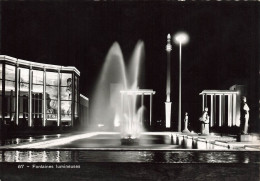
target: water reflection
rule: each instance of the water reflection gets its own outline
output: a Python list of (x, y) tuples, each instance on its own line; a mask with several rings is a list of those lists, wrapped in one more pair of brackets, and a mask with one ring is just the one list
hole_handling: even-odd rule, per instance
[(42, 162), (46, 162), (47, 158), (47, 156), (46, 151), (43, 151), (42, 158)]
[(45, 135), (37, 136), (31, 137), (33, 136), (27, 137), (14, 138), (6, 139), (3, 140), (3, 139), (0, 140), (1, 146), (8, 145), (17, 145), (23, 143), (31, 143), (36, 141), (43, 140), (43, 141), (46, 140), (50, 139), (57, 138), (65, 137), (67, 135), (62, 136), (61, 134), (56, 134), (54, 135)]
[(260, 163), (260, 152), (234, 151), (81, 151), (77, 150), (71, 151), (33, 151), (1, 151), (1, 162), (129, 162), (162, 163)]
[(1, 151), (1, 157), (0, 161), (3, 162), (69, 162), (75, 160), (79, 159), (78, 158), (77, 156), (73, 158), (71, 156), (73, 153), (74, 155), (76, 154), (72, 152), (74, 151), (61, 151), (63, 152), (57, 151)]
[[(30, 150), (32, 149), (25, 150), (21, 149), (17, 150), (4, 150), (0, 151), (0, 162), (136, 162), (169, 163), (260, 163), (260, 152), (244, 151), (224, 151), (229, 149), (228, 148), (220, 145), (216, 145), (207, 140), (196, 137), (192, 137), (181, 135), (176, 136), (176, 135), (164, 137), (150, 136), (143, 137), (143, 142), (139, 146), (133, 147), (126, 147), (121, 145), (119, 140), (118, 135), (110, 135), (109, 139), (106, 135), (97, 135), (90, 138), (76, 140), (61, 146), (51, 147), (52, 150), (44, 149)], [(37, 140), (48, 139), (52, 137), (56, 138), (64, 135), (54, 135), (50, 136), (44, 135), (37, 138), (33, 137), (21, 138), (10, 140), (20, 144), (24, 139), (28, 142)], [(71, 148), (85, 148), (87, 150), (71, 150)], [(177, 150), (179, 149), (194, 149), (192, 150)], [(90, 152), (89, 147), (94, 150)], [(96, 150), (95, 148), (102, 148)], [(170, 149), (172, 151), (166, 151)], [(198, 151), (199, 148), (202, 151)]]
[(56, 162), (60, 162), (60, 151), (56, 151), (56, 156), (57, 154), (56, 158)]

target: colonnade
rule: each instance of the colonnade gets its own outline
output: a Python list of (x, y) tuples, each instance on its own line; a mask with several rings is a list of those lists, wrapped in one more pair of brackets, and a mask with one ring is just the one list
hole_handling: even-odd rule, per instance
[[(150, 104), (149, 119), (150, 127), (152, 124), (152, 110), (153, 96), (155, 93), (155, 91), (148, 89), (138, 89), (136, 90), (132, 90), (120, 91), (121, 95), (121, 105), (123, 106), (122, 108), (124, 111), (124, 97), (127, 96), (133, 96), (133, 98), (137, 96), (141, 96), (141, 107), (143, 107), (144, 103), (144, 96), (146, 95), (150, 96)], [(143, 116), (141, 116), (141, 122), (143, 122)], [(133, 106), (135, 106), (134, 104)]]
[(210, 127), (217, 126), (217, 127), (228, 126), (228, 127), (235, 126), (239, 126), (240, 124), (238, 112), (239, 108), (239, 102), (237, 102), (238, 98), (238, 93), (237, 91), (227, 90), (204, 90), (199, 94), (202, 95), (202, 111), (204, 111), (205, 107), (208, 107), (210, 119)]

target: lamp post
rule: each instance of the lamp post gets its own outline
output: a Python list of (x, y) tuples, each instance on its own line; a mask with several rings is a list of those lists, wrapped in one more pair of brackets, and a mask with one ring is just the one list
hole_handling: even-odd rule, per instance
[(187, 33), (183, 32), (179, 32), (174, 35), (174, 43), (178, 45), (179, 45), (179, 103), (178, 124), (178, 132), (181, 132), (181, 84), (182, 86), (181, 81), (181, 61), (182, 55), (181, 57), (182, 49), (182, 45), (184, 45), (188, 43), (189, 39), (189, 37)]

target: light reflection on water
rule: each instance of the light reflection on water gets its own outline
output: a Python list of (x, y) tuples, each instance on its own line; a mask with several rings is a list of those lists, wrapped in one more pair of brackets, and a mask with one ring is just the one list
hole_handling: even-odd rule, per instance
[[(16, 145), (23, 143), (31, 143), (36, 141), (43, 140), (43, 141), (49, 139), (58, 138), (62, 137), (61, 134), (56, 134), (54, 135), (45, 135), (37, 136), (31, 137), (33, 136), (27, 137), (29, 136), (25, 137), (17, 138), (12, 138), (4, 140), (0, 140), (0, 142), (1, 146), (8, 145), (13, 145), (18, 144)], [(65, 134), (64, 136), (66, 136)]]
[(1, 155), (0, 162), (69, 162), (74, 160), (71, 157), (71, 151), (28, 151), (1, 151)]
[[(51, 150), (46, 149), (32, 150), (4, 150), (0, 151), (0, 162), (131, 162), (154, 163), (260, 163), (260, 152), (244, 151), (231, 151), (226, 147), (213, 144), (204, 140), (201, 140), (179, 136), (181, 137), (174, 136), (173, 140), (170, 140), (170, 137), (152, 136), (143, 137), (138, 146), (134, 147), (122, 146), (118, 137), (118, 135), (100, 135), (86, 139), (82, 139), (70, 142), (70, 143), (62, 146), (52, 147)], [(72, 148), (86, 148), (86, 150), (70, 150)], [(104, 150), (101, 149), (97, 150), (88, 150), (88, 148), (104, 148)], [(162, 150), (148, 150), (150, 149), (162, 148)], [(44, 136), (38, 139), (46, 139), (46, 137)], [(191, 149), (189, 150), (177, 150), (179, 149)], [(203, 150), (205, 151), (196, 151), (197, 149)], [(130, 150), (119, 150), (122, 149), (129, 149)], [(222, 151), (214, 151), (220, 149)], [(111, 150), (105, 148), (107, 148), (113, 149)]]
[(260, 163), (260, 152), (236, 151), (114, 151), (93, 151), (77, 150), (59, 151), (55, 150), (47, 151), (49, 150), (39, 151), (27, 151), (1, 151), (0, 154), (1, 155), (0, 160), (2, 162), (129, 162), (162, 163)]

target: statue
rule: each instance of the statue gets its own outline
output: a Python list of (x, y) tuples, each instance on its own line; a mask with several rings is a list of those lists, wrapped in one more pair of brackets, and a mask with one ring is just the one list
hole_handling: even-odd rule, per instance
[(240, 116), (241, 126), (240, 125), (241, 132), (240, 130), (241, 134), (248, 134), (248, 128), (249, 114), (249, 110), (250, 110), (246, 102), (247, 102), (246, 98), (244, 95), (241, 100), (240, 112)]
[(206, 106), (205, 109), (202, 114), (202, 115), (199, 120), (200, 120), (201, 124), (201, 134), (206, 135), (210, 134), (209, 133), (209, 118), (210, 118), (208, 114), (208, 109)]
[(72, 90), (72, 80), (73, 79), (69, 78), (67, 80), (67, 86), (66, 91), (68, 95), (68, 100), (71, 100), (72, 96), (71, 98)]
[(188, 129), (188, 114), (186, 111), (184, 119), (184, 130), (181, 132), (185, 133), (189, 133), (190, 131)]

